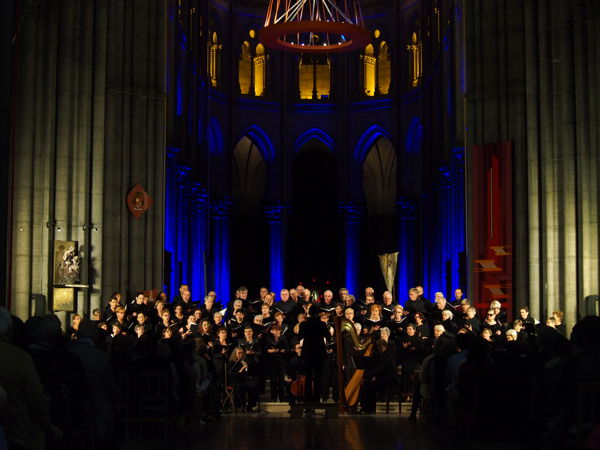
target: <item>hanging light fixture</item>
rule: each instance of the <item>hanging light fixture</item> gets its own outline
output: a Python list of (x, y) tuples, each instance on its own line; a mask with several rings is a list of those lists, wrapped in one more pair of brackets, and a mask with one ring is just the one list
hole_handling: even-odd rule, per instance
[(364, 26), (359, 0), (270, 0), (266, 15), (265, 26), (259, 33), (260, 40), (267, 46), (273, 49), (291, 52), (314, 53), (318, 54), (344, 52), (361, 49), (370, 43), (370, 34)]

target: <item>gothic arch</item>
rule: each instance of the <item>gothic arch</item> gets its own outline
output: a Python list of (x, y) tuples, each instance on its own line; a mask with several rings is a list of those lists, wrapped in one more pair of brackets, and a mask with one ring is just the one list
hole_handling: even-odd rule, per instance
[(250, 137), (244, 136), (238, 142), (233, 152), (232, 177), (232, 195), (234, 202), (234, 209), (237, 213), (248, 214), (254, 214), (261, 211), (266, 190), (267, 180), (267, 170), (265, 158), (256, 144)]
[(295, 152), (297, 153), (307, 148), (314, 148), (323, 150), (327, 152), (333, 152), (333, 139), (325, 132), (318, 128), (311, 128), (300, 135), (295, 142)]
[(368, 210), (369, 215), (391, 215), (395, 214), (396, 207), (397, 177), (397, 156), (396, 151), (391, 141), (387, 137), (380, 136), (372, 145), (368, 151), (365, 159), (363, 163), (363, 189)]

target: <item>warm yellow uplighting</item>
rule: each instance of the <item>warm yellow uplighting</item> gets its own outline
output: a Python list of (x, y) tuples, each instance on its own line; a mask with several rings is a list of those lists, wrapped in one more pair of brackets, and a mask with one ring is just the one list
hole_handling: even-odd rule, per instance
[(241, 47), (241, 52), (239, 62), (238, 75), (241, 95), (242, 94), (246, 95), (250, 93), (250, 89), (252, 82), (252, 59), (249, 41), (245, 41)]
[(379, 91), (380, 95), (387, 95), (389, 92), (391, 80), (391, 62), (388, 45), (385, 41), (380, 43), (377, 64), (378, 83)]
[(417, 87), (421, 78), (422, 74), (422, 42), (418, 42), (417, 34), (413, 32), (410, 45), (407, 45), (407, 50), (411, 53), (412, 57), (411, 65), (412, 69), (412, 86)]
[(367, 45), (361, 58), (363, 63), (363, 92), (365, 96), (385, 95), (389, 94), (391, 79), (391, 59), (388, 45), (385, 41), (381, 41), (376, 47), (372, 44)]
[(213, 32), (209, 46), (209, 72), (211, 85), (214, 87), (218, 86), (219, 73), (218, 73), (220, 53), (222, 46), (219, 42), (217, 33)]
[(267, 56), (265, 53), (265, 49), (263, 45), (259, 43), (256, 48), (256, 55), (254, 58), (254, 90), (256, 96), (263, 96), (265, 91), (266, 85), (266, 70)]
[(362, 58), (363, 60), (363, 68), (364, 84), (363, 88), (365, 96), (374, 96), (376, 88), (376, 66), (377, 60), (374, 56), (374, 48), (372, 44), (366, 46), (364, 54)]
[(299, 90), (301, 99), (312, 99), (316, 100), (325, 97), (329, 97), (331, 84), (330, 75), (330, 61), (328, 57), (305, 55), (300, 59), (299, 70)]

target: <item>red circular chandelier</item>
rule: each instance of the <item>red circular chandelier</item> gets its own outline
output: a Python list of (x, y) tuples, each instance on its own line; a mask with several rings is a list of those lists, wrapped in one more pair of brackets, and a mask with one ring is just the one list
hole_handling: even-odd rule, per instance
[(270, 0), (265, 22), (265, 27), (259, 31), (259, 39), (267, 46), (273, 49), (291, 52), (314, 53), (330, 53), (343, 52), (361, 49), (370, 43), (370, 34), (364, 26), (360, 7), (359, 0)]

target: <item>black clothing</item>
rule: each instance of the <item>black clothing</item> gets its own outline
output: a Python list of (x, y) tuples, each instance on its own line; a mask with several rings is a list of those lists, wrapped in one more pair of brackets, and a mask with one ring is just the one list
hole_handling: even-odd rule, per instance
[(481, 328), (481, 324), (480, 320), (476, 317), (471, 318), (473, 319), (464, 319), (463, 323), (463, 327), (464, 326), (470, 325), (470, 330), (475, 333), (479, 333), (478, 332)]
[(390, 387), (396, 382), (395, 375), (395, 365), (394, 360), (389, 350), (387, 350), (380, 354), (377, 351), (370, 360), (364, 376), (365, 384), (363, 411), (367, 413), (374, 413), (376, 404), (377, 394)]
[(299, 331), (299, 339), (303, 340), (302, 355), (305, 361), (322, 361), (326, 355), (326, 342), (330, 336), (329, 332), (325, 323), (314, 317), (310, 317), (304, 322), (300, 324)]
[(382, 310), (382, 318), (385, 320), (390, 320), (390, 319), (393, 314), (393, 311), (395, 306), (393, 303), (389, 305), (383, 305)]
[(421, 298), (417, 298), (415, 301), (408, 299), (405, 303), (404, 309), (409, 312), (411, 317), (414, 317), (414, 314), (419, 312), (425, 314), (428, 312), (429, 308), (427, 304)]
[[(306, 321), (300, 324), (298, 338), (303, 341), (302, 353), (306, 366), (306, 386), (305, 397), (308, 402), (317, 402), (321, 391), (322, 369), (323, 362), (327, 354), (325, 343), (330, 335), (326, 325), (316, 317), (309, 317)], [(314, 382), (314, 390), (313, 387), (313, 380)]]

